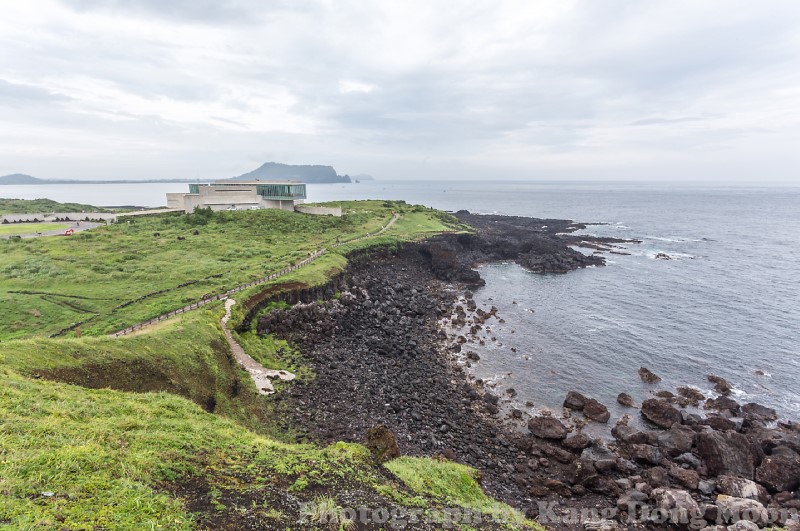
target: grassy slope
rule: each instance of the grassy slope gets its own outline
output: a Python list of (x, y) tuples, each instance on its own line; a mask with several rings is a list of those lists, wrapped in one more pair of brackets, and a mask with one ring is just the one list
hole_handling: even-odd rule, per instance
[(48, 199), (23, 200), (19, 199), (0, 198), (0, 214), (19, 214), (38, 213), (61, 212), (107, 212), (107, 210), (89, 205), (74, 203), (61, 203)]
[[(393, 203), (363, 201), (343, 204), (346, 214), (341, 218), (305, 215), (276, 210), (215, 213), (210, 221), (180, 214), (163, 214), (138, 218), (132, 224), (122, 223), (81, 233), (67, 239), (39, 239), (19, 241), (0, 241), (0, 312), (5, 318), (0, 324), (0, 340), (50, 334), (81, 321), (83, 334), (97, 335), (113, 331), (182, 306), (207, 294), (223, 291), (278, 270), (303, 258), (310, 251), (335, 242), (337, 235), (343, 240), (377, 230), (390, 219)], [(406, 229), (393, 229), (400, 238), (410, 231)], [(128, 303), (123, 309), (114, 309)]]
[[(364, 448), (351, 445), (336, 445), (330, 448), (283, 444), (264, 438), (223, 417), (206, 413), (190, 401), (165, 393), (134, 394), (105, 390), (88, 390), (68, 385), (27, 379), (5, 369), (0, 369), (0, 478), (0, 523), (15, 529), (36, 528), (103, 529), (190, 529), (194, 520), (181, 503), (159, 488), (162, 484), (187, 475), (198, 475), (213, 486), (227, 474), (242, 468), (251, 477), (269, 478), (292, 485), (302, 478), (301, 484), (324, 484), (358, 470), (365, 482), (371, 481)], [(270, 507), (252, 508), (256, 516)], [(265, 487), (256, 483), (251, 488)]]
[[(198, 517), (189, 512), (191, 494), (183, 486), (196, 482), (214, 509), (199, 516), (209, 527), (240, 526), (242, 516), (293, 528), (299, 514), (292, 513), (298, 501), (318, 501), (321, 495), (335, 497), (360, 492), (374, 503), (420, 506), (434, 512), (442, 504), (454, 504), (495, 514), (509, 511), (476, 493), (480, 491), (467, 467), (454, 469), (450, 463), (404, 460), (396, 473), (408, 486), (387, 479), (360, 445), (337, 444), (330, 447), (279, 443), (263, 434), (273, 430), (262, 422), (269, 414), (266, 400), (258, 396), (250, 378), (231, 362), (218, 324), (221, 304), (182, 316), (147, 333), (124, 338), (90, 337), (49, 339), (38, 337), (0, 342), (0, 528), (137, 529), (192, 529)], [(275, 341), (251, 336), (247, 347), (265, 363), (302, 372), (302, 360), (293, 353), (278, 354)], [(342, 255), (332, 253), (288, 279), (310, 285), (320, 283), (347, 265)], [(420, 212), (408, 214), (415, 223), (393, 229), (395, 238), (416, 238), (415, 228), (435, 229)], [(91, 389), (47, 380), (52, 379), (127, 390)], [(418, 480), (429, 473), (434, 487)], [(111, 258), (97, 253), (95, 258), (103, 264)], [(103, 252), (115, 254), (112, 245)]]

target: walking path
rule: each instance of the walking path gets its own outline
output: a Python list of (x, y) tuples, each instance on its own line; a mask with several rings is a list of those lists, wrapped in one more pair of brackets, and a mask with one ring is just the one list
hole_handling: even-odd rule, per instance
[(225, 314), (220, 321), (226, 339), (235, 358), (239, 365), (249, 373), (255, 384), (260, 394), (268, 395), (275, 392), (271, 379), (276, 377), (286, 381), (290, 381), (294, 379), (296, 375), (284, 370), (275, 370), (267, 369), (247, 354), (238, 342), (236, 342), (227, 326), (231, 313), (231, 308), (237, 301), (228, 298), (225, 302)]
[[(311, 263), (326, 253), (329, 249), (323, 248), (312, 253), (306, 258), (273, 274), (239, 286), (225, 292), (210, 296), (183, 307), (142, 322), (133, 325), (109, 335), (113, 337), (119, 337), (141, 329), (183, 313), (199, 308), (216, 301), (223, 300), (234, 294), (254, 286), (275, 280)], [(349, 240), (336, 243), (329, 247), (334, 248), (364, 240), (381, 234), (390, 228), (400, 218), (399, 214), (394, 214), (391, 220), (377, 232), (371, 233)]]

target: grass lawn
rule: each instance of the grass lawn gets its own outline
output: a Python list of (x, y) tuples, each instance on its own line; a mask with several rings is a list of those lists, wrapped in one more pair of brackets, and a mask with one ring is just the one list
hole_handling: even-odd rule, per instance
[(0, 224), (0, 236), (9, 235), (23, 235), (55, 230), (64, 230), (70, 227), (70, 225), (62, 223), (16, 223), (12, 224)]

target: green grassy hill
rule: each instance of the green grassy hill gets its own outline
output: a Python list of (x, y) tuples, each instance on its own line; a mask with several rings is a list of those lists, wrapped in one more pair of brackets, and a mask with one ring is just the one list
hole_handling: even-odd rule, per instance
[[(362, 505), (393, 510), (412, 509), (430, 519), (441, 518), (445, 507), (466, 507), (489, 519), (500, 516), (506, 522), (464, 526), (492, 529), (530, 527), (517, 512), (488, 498), (479, 487), (474, 470), (450, 462), (408, 457), (380, 466), (362, 445), (339, 443), (327, 447), (292, 443), (291, 431), (278, 422), (275, 402), (258, 394), (249, 376), (233, 360), (219, 324), (223, 304), (217, 302), (127, 337), (111, 338), (101, 333), (174, 307), (205, 293), (239, 284), (305, 256), (307, 250), (375, 230), (387, 221), (393, 209), (402, 211), (402, 219), (383, 236), (352, 244), (274, 283), (320, 284), (345, 266), (347, 249), (414, 239), (451, 228), (449, 217), (437, 212), (395, 203), (360, 202), (343, 204), (347, 213), (343, 219), (315, 217), (276, 211), (223, 213), (210, 216), (159, 215), (92, 231), (76, 238), (45, 238), (28, 242), (4, 242), (0, 249), (0, 312), (12, 317), (1, 325), (0, 353), (0, 529), (132, 530), (136, 529), (351, 529), (343, 508)], [(266, 366), (290, 369), (301, 378), (314, 378), (299, 354), (279, 347), (272, 339), (245, 334), (244, 346)], [(42, 337), (75, 319), (86, 319), (87, 337)], [(237, 294), (240, 303), (270, 286), (262, 286)], [(318, 519), (326, 510), (337, 518), (336, 524), (320, 524)]]
[(439, 213), (391, 202), (361, 201), (342, 204), (345, 214), (342, 218), (306, 215), (278, 210), (268, 210), (184, 215), (179, 213), (143, 216), (65, 238), (0, 241), (0, 313), (6, 317), (0, 324), (0, 340), (34, 335), (49, 336), (80, 322), (83, 334), (95, 335), (109, 333), (191, 303), (206, 294), (217, 293), (273, 273), (306, 257), (308, 253), (329, 245), (378, 230), (389, 221), (393, 210), (408, 210), (387, 235), (396, 238), (409, 238), (445, 228)]
[(19, 199), (0, 198), (0, 215), (5, 214), (20, 214), (39, 213), (62, 212), (107, 212), (107, 210), (90, 205), (75, 203), (61, 203), (48, 199), (23, 200)]

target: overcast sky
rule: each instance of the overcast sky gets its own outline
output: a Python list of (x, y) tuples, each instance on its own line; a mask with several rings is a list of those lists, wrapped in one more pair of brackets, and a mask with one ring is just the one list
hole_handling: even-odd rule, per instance
[(497, 179), (765, 180), (800, 183), (800, 3), (796, 0), (743, 1), (733, 0), (438, 1), (264, 0), (0, 0), (0, 175), (19, 172), (47, 178), (211, 178), (237, 175), (267, 162), (332, 164), (340, 174), (372, 173), (378, 179), (492, 178)]

